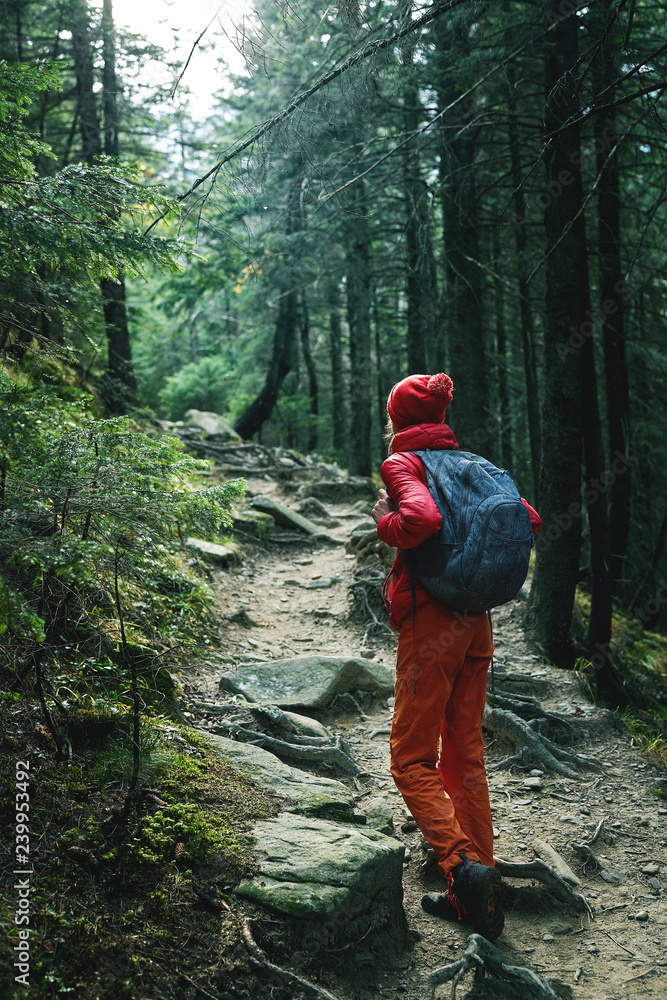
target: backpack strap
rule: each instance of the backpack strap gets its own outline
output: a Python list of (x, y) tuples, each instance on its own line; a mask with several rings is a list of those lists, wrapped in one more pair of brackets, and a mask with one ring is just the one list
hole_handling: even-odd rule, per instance
[[(491, 668), (491, 690), (492, 694), (495, 694), (495, 688), (494, 665), (494, 657), (492, 653), (490, 664)], [(493, 626), (491, 614), (490, 609), (487, 613), (489, 622), (491, 635), (491, 640), (493, 644)]]

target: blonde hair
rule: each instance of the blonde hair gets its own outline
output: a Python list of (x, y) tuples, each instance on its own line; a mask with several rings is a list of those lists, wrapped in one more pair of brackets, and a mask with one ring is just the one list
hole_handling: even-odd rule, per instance
[(393, 439), (395, 432), (392, 420), (387, 411), (387, 420), (384, 431), (383, 435), (383, 439), (387, 444), (388, 450), (390, 450), (391, 443)]

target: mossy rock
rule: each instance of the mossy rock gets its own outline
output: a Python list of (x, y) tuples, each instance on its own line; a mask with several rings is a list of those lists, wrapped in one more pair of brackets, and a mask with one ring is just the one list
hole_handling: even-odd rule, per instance
[(241, 532), (245, 535), (249, 535), (260, 540), (266, 539), (271, 533), (275, 525), (274, 519), (271, 515), (257, 510), (247, 509), (234, 514), (232, 531)]
[(132, 726), (132, 713), (130, 707), (122, 704), (111, 707), (80, 709), (75, 712), (68, 725), (68, 734), (74, 750), (78, 752), (89, 749), (98, 749), (106, 745), (112, 737), (116, 736), (120, 733), (129, 734)]

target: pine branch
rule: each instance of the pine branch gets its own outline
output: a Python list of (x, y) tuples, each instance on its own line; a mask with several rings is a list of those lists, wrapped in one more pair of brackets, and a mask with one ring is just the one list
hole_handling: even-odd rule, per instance
[[(340, 64), (322, 77), (311, 87), (297, 96), (288, 106), (260, 126), (248, 138), (236, 145), (224, 156), (204, 175), (196, 180), (190, 188), (176, 199), (179, 203), (184, 201), (209, 179), (214, 183), (222, 167), (258, 141), (289, 117), (312, 96), (363, 61), (383, 51), (413, 32), (421, 30), (434, 20), (464, 4), (468, 0), (449, 0), (445, 3), (438, 3), (420, 18), (409, 22), (391, 35), (383, 38), (367, 41)], [(144, 233), (144, 237), (167, 216), (164, 212), (154, 220)]]

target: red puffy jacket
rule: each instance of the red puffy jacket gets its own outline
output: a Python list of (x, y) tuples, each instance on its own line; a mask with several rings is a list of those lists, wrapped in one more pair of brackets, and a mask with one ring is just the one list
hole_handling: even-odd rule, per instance
[[(401, 549), (414, 548), (441, 528), (441, 516), (428, 490), (425, 470), (420, 458), (410, 452), (421, 450), (458, 449), (458, 444), (452, 430), (445, 424), (425, 423), (410, 426), (396, 433), (392, 440), (390, 457), (381, 466), (381, 474), (390, 497), (399, 509), (383, 516), (377, 526), (378, 537), (389, 545)], [(398, 631), (411, 610), (411, 592), (408, 572), (399, 552), (385, 583), (383, 592), (391, 626)], [(416, 587), (416, 607), (435, 599), (417, 582)], [(530, 515), (533, 534), (537, 533), (542, 527), (541, 519), (535, 510), (523, 499)]]

